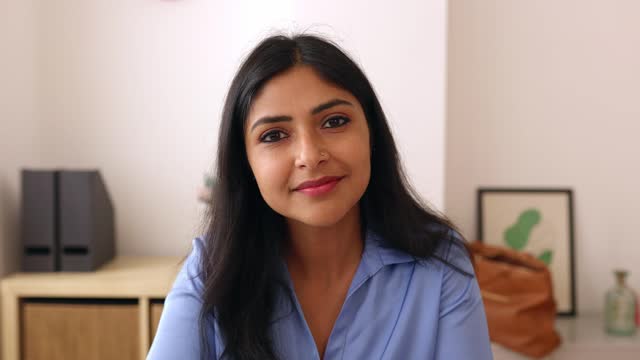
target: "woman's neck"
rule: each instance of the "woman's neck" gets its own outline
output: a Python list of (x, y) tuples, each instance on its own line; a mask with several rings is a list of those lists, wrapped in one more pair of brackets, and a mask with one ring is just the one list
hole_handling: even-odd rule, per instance
[(355, 268), (359, 264), (364, 246), (362, 236), (359, 208), (356, 204), (336, 225), (328, 227), (314, 227), (294, 221), (288, 221), (289, 235), (288, 248), (285, 257), (290, 272), (300, 279), (328, 284), (342, 279), (345, 274), (352, 274)]

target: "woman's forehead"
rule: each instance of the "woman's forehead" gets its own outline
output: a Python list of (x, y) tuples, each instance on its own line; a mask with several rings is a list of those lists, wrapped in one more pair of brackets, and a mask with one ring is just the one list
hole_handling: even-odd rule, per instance
[(262, 116), (267, 116), (307, 112), (319, 104), (332, 99), (343, 99), (353, 103), (357, 101), (352, 94), (336, 85), (329, 82), (320, 77), (315, 70), (308, 66), (296, 66), (269, 80), (257, 94), (252, 103), (248, 118), (248, 123)]

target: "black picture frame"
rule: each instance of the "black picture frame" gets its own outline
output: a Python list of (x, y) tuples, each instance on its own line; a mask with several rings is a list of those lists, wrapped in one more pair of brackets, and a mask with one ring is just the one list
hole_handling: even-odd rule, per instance
[[(569, 188), (516, 188), (480, 187), (477, 191), (477, 239), (484, 243), (509, 247), (519, 251), (527, 251), (547, 263), (551, 272), (556, 300), (558, 317), (576, 317), (576, 291), (574, 229), (574, 201), (573, 190)], [(527, 236), (523, 236), (521, 231), (510, 231), (516, 227), (526, 229)], [(543, 249), (535, 253), (536, 248)]]

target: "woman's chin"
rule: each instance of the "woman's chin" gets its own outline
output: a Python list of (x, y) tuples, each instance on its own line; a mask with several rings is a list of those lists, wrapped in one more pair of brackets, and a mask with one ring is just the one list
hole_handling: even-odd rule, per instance
[(350, 214), (350, 210), (354, 210), (354, 207), (343, 207), (327, 208), (321, 206), (317, 208), (308, 208), (293, 212), (290, 216), (284, 215), (288, 219), (308, 226), (317, 227), (329, 227), (334, 226), (344, 219)]
[(333, 214), (324, 214), (310, 215), (312, 214), (305, 216), (297, 216), (289, 219), (294, 221), (298, 223), (313, 227), (330, 227), (336, 225), (343, 217), (338, 217)]

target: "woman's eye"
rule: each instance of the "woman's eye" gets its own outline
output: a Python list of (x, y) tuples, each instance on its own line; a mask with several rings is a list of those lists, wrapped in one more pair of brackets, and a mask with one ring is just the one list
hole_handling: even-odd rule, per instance
[(283, 132), (278, 130), (276, 131), (271, 131), (264, 134), (260, 139), (261, 142), (269, 143), (276, 142), (287, 137), (287, 135)]
[(331, 118), (330, 118), (323, 123), (322, 127), (325, 128), (334, 128), (339, 127), (344, 125), (350, 121), (347, 117), (341, 116), (336, 116)]

